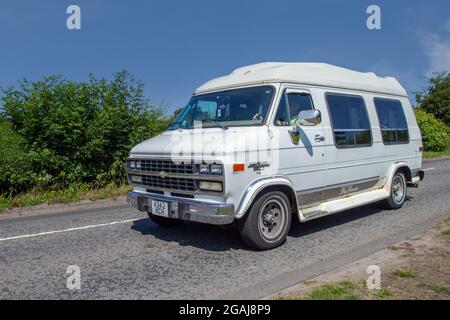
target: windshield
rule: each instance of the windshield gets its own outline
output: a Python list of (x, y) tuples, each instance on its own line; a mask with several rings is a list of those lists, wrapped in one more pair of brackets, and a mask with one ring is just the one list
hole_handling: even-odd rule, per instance
[(192, 97), (187, 106), (183, 109), (175, 120), (167, 130), (186, 129), (191, 129), (195, 126), (210, 127), (220, 127), (225, 128), (229, 126), (243, 126), (258, 125), (262, 124), (270, 106), (275, 89), (271, 86), (261, 86), (255, 87), (217, 92)]

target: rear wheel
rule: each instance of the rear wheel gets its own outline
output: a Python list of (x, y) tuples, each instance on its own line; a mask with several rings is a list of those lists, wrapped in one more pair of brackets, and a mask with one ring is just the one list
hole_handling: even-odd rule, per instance
[(149, 218), (150, 218), (152, 222), (156, 223), (157, 225), (164, 226), (173, 226), (178, 225), (182, 223), (182, 220), (177, 219), (167, 218), (159, 216), (154, 215), (150, 212), (148, 212)]
[(398, 209), (402, 207), (406, 199), (407, 191), (407, 186), (405, 174), (401, 171), (397, 171), (394, 175), (392, 179), (391, 186), (391, 192), (389, 197), (381, 202), (382, 207), (389, 210)]
[(259, 250), (265, 250), (277, 247), (285, 242), (291, 223), (292, 213), (291, 215), (289, 199), (283, 192), (277, 191), (270, 191), (259, 197), (253, 204), (247, 215), (241, 223), (240, 231), (241, 237), (246, 244)]

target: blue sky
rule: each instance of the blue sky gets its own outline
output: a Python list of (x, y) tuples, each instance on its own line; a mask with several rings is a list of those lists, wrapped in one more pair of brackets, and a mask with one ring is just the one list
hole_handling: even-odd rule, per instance
[[(146, 94), (154, 103), (166, 105), (169, 110), (184, 105), (195, 88), (211, 78), (225, 74), (240, 66), (267, 61), (292, 61), (325, 62), (362, 71), (373, 71), (380, 75), (396, 76), (410, 93), (422, 89), (424, 78), (434, 71), (450, 70), (450, 0), (422, 1), (362, 1), (350, 0), (278, 1), (215, 0), (165, 1), (64, 0), (40, 1), (2, 0), (0, 4), (0, 87), (14, 85), (22, 77), (34, 80), (50, 74), (63, 74), (71, 80), (85, 80), (90, 72), (109, 79), (113, 72), (125, 69), (146, 83)], [(69, 31), (66, 27), (66, 9), (71, 3), (81, 7), (81, 30)], [(366, 9), (371, 3), (381, 7), (381, 30), (368, 30), (366, 26)]]

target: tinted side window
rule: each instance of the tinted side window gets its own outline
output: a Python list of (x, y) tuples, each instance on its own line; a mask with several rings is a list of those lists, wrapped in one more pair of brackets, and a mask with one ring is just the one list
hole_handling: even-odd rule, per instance
[(326, 97), (333, 127), (335, 142), (338, 147), (352, 147), (368, 145), (372, 143), (370, 124), (363, 98), (359, 96), (351, 96), (335, 94), (327, 94)]
[(406, 120), (401, 103), (400, 101), (396, 100), (383, 99), (379, 98), (375, 98), (374, 102), (379, 120), (383, 141), (386, 144), (407, 143), (409, 140), (408, 128)]
[(298, 92), (291, 92), (287, 94), (285, 92), (282, 97), (276, 115), (275, 120), (275, 124), (281, 126), (285, 125), (286, 126), (294, 125), (296, 120), (298, 119), (298, 115), (301, 111), (314, 109), (311, 97), (308, 93)]

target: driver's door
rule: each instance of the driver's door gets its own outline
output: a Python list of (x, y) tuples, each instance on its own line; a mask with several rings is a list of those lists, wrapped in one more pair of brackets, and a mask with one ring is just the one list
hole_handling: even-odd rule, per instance
[(306, 110), (317, 109), (314, 103), (315, 99), (309, 90), (292, 87), (285, 87), (279, 101), (278, 107), (276, 111), (273, 123), (273, 127), (275, 142), (278, 140), (279, 148), (273, 147), (273, 164), (278, 163), (279, 173), (288, 177), (292, 182), (296, 191), (299, 205), (302, 208), (313, 206), (321, 202), (323, 198), (323, 190), (325, 186), (326, 176), (326, 144), (324, 130), (322, 122), (313, 126), (308, 126), (300, 125), (298, 121), (298, 115), (300, 111)]

